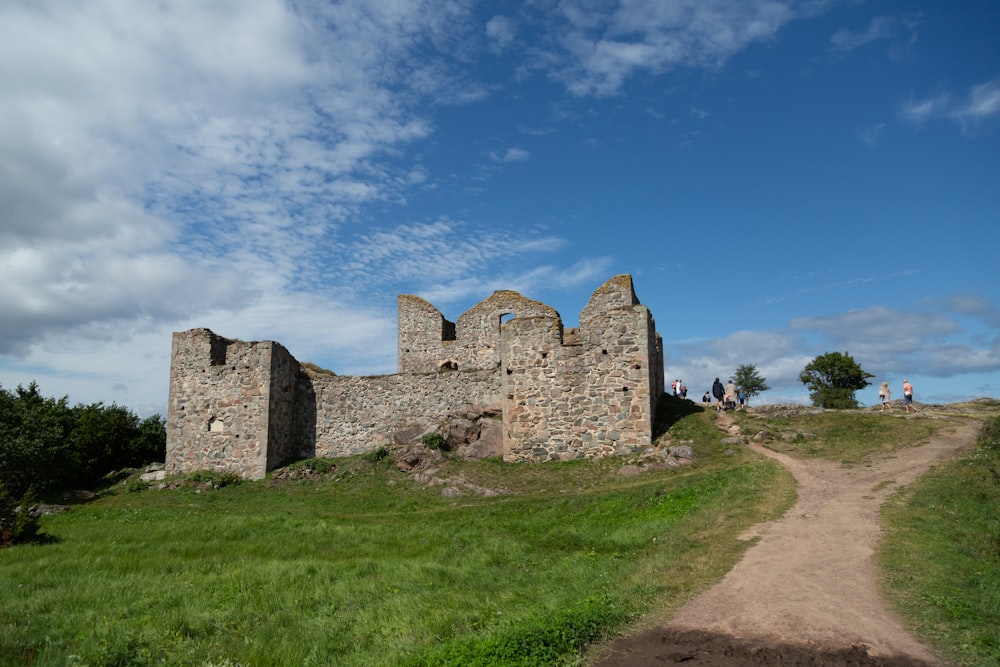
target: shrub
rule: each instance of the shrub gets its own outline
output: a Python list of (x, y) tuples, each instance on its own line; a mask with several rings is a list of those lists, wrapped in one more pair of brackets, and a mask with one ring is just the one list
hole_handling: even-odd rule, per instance
[(447, 442), (444, 436), (438, 433), (429, 433), (431, 434), (426, 434), (421, 437), (421, 443), (431, 449), (439, 449), (444, 451), (448, 450)]
[(124, 487), (128, 493), (137, 493), (145, 491), (150, 488), (151, 484), (136, 477), (126, 481)]
[(203, 470), (201, 471), (195, 471), (187, 475), (187, 479), (192, 482), (209, 485), (213, 488), (220, 488), (237, 485), (244, 480), (236, 474), (231, 472), (218, 472)]
[(383, 460), (389, 456), (389, 451), (384, 445), (375, 450), (365, 453), (360, 457), (364, 460), (371, 463), (377, 463)]
[(29, 490), (19, 501), (15, 501), (0, 482), (0, 548), (11, 546), (17, 544), (37, 541), (39, 537), (39, 523), (37, 517), (31, 512), (31, 508), (36, 502), (33, 491)]
[(326, 474), (337, 469), (337, 463), (331, 459), (325, 458), (311, 458), (298, 461), (287, 467), (292, 468), (303, 468), (314, 472), (318, 474)]

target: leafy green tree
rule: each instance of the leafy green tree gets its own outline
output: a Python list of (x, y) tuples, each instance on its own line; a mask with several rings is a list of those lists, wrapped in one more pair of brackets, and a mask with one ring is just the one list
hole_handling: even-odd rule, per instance
[(733, 376), (736, 386), (746, 392), (749, 405), (749, 399), (771, 388), (766, 383), (765, 378), (761, 377), (758, 372), (755, 365), (749, 364), (741, 364), (736, 370)]
[(142, 420), (138, 426), (138, 432), (130, 443), (127, 455), (126, 466), (131, 467), (137, 467), (155, 461), (165, 461), (166, 451), (166, 421), (158, 413)]
[(101, 402), (88, 405), (78, 405), (72, 409), (74, 424), (67, 443), (75, 463), (71, 483), (84, 486), (93, 484), (109, 471), (136, 465), (129, 456), (131, 444), (139, 435), (139, 419), (126, 408), (117, 405), (105, 406)]
[(855, 392), (871, 385), (868, 379), (875, 376), (863, 370), (859, 364), (847, 353), (832, 352), (817, 356), (805, 367), (799, 377), (800, 381), (808, 387), (813, 406), (836, 409), (858, 408), (858, 403), (854, 396)]
[(0, 388), (0, 482), (12, 498), (19, 498), (32, 487), (43, 493), (74, 486), (88, 486), (97, 482), (109, 472), (123, 468), (137, 467), (149, 462), (164, 460), (166, 436), (164, 420), (158, 415), (141, 420), (127, 409), (116, 405), (106, 406), (100, 403), (70, 407), (67, 398), (55, 399), (42, 397), (36, 383), (32, 382), (26, 389), (20, 385), (14, 393)]
[(42, 397), (36, 383), (32, 382), (27, 388), (18, 386), (14, 394), (0, 389), (0, 478), (0, 482), (14, 498), (20, 498), (31, 486), (43, 492), (66, 482), (63, 476), (70, 468), (64, 444), (72, 425), (66, 398), (56, 399)]

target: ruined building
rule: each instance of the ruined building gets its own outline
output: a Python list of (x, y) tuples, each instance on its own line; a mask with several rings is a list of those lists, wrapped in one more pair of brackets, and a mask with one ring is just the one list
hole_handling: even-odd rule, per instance
[(296, 458), (350, 456), (430, 432), (441, 432), (454, 415), (475, 416), (501, 432), (503, 460), (510, 462), (560, 460), (630, 453), (650, 445), (657, 401), (664, 391), (662, 342), (648, 308), (638, 302), (630, 275), (618, 275), (596, 290), (579, 316), (580, 328), (565, 329), (555, 309), (511, 291), (498, 291), (451, 322), (427, 301), (409, 294), (398, 298), (398, 374), (381, 376), (342, 376), (305, 369), (281, 344), (270, 341), (246, 342), (224, 338), (205, 328), (173, 333), (167, 425), (167, 471), (172, 473), (208, 470), (233, 472), (245, 478), (262, 478), (269, 470)]

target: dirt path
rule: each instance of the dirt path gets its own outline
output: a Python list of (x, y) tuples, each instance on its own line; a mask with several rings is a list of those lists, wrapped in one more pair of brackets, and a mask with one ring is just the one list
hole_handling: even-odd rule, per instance
[(797, 480), (798, 502), (779, 520), (754, 527), (744, 538), (761, 537), (724, 579), (679, 610), (665, 626), (616, 642), (593, 664), (600, 667), (668, 664), (705, 665), (942, 665), (943, 661), (906, 631), (879, 592), (873, 551), (880, 536), (879, 509), (888, 497), (938, 463), (951, 458), (974, 443), (980, 424), (970, 419), (946, 428), (922, 446), (900, 450), (870, 463), (851, 467), (815, 459), (796, 459), (753, 444), (751, 448), (784, 464)]

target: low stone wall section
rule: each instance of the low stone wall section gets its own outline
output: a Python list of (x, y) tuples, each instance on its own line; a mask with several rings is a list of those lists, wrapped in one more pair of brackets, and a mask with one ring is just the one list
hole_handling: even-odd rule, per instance
[(362, 377), (356, 376), (334, 376), (311, 378), (301, 392), (313, 392), (313, 398), (300, 401), (299, 428), (308, 434), (308, 429), (313, 429), (314, 451), (305, 454), (321, 457), (337, 457), (365, 453), (392, 442), (395, 435), (401, 431), (428, 432), (438, 430), (449, 416), (465, 412), (480, 413), (500, 405), (500, 374), (498, 368), (489, 370), (404, 374)]

